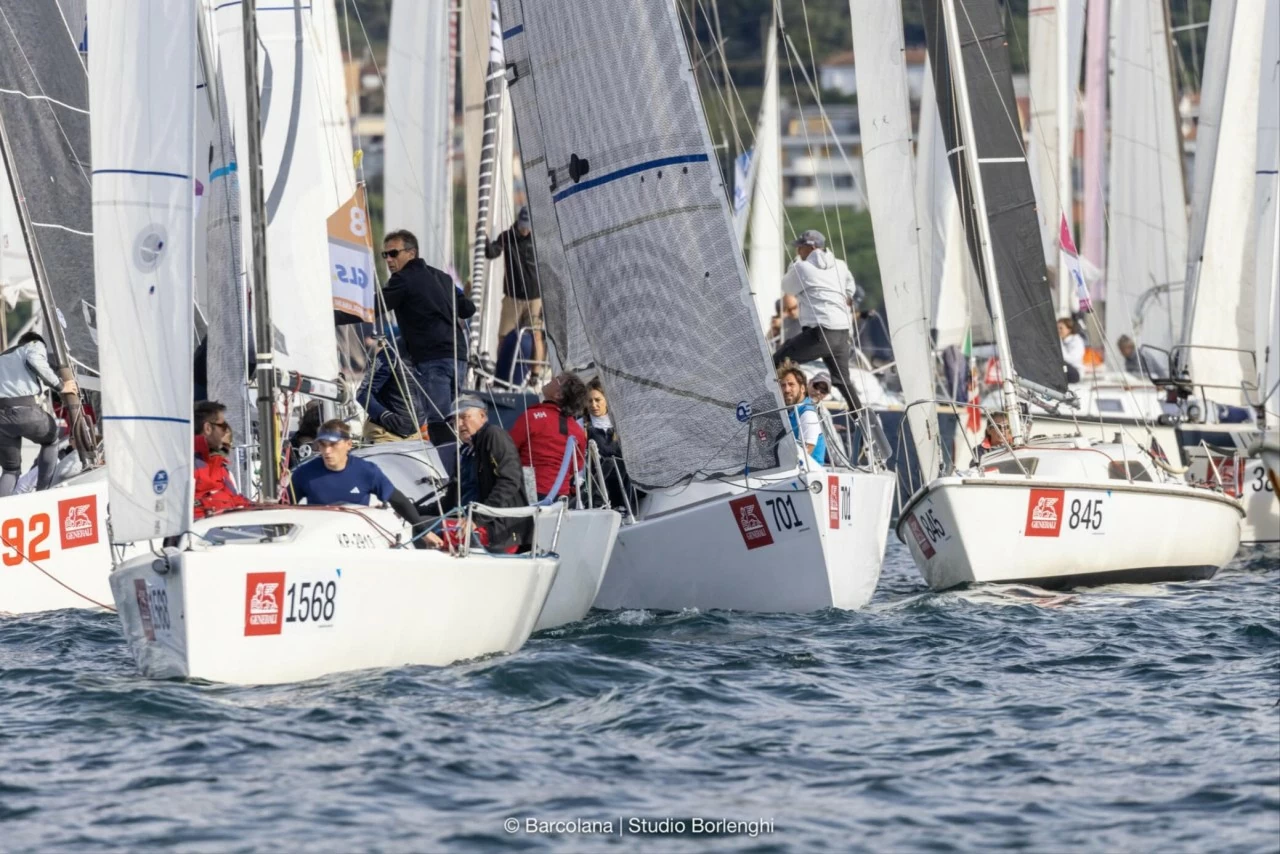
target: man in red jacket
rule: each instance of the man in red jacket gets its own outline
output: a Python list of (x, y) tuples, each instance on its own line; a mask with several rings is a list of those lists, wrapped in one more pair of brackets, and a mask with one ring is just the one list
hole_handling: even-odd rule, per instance
[(587, 437), (577, 418), (584, 413), (588, 394), (585, 383), (573, 373), (565, 372), (553, 378), (543, 389), (544, 401), (527, 409), (509, 431), (519, 452), (522, 465), (533, 468), (538, 499), (542, 500), (551, 493), (560, 473), (569, 439), (574, 439), (574, 457), (554, 497), (567, 496), (573, 491), (573, 473), (584, 471)]
[(194, 501), (194, 516), (198, 519), (228, 510), (250, 506), (250, 502), (237, 491), (223, 455), (215, 451), (222, 451), (230, 438), (230, 427), (226, 421), (224, 405), (213, 401), (202, 401), (196, 404), (194, 412), (194, 424), (196, 431), (194, 439), (195, 468)]

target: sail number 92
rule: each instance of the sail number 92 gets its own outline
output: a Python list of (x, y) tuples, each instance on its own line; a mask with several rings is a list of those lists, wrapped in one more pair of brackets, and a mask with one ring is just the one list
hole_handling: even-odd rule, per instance
[(1073, 499), (1070, 505), (1070, 511), (1068, 519), (1068, 525), (1072, 530), (1082, 528), (1099, 532), (1103, 524), (1103, 499), (1098, 499), (1082, 502), (1078, 499)]

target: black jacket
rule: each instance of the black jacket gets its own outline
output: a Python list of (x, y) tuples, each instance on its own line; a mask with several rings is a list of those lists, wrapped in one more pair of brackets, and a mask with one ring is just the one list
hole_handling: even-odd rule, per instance
[[(524, 475), (519, 453), (509, 434), (498, 425), (490, 422), (473, 436), (471, 442), (476, 468), (478, 502), (494, 507), (523, 507), (529, 504), (524, 485)], [(528, 518), (514, 519), (489, 517), (477, 515), (475, 520), (489, 530), (491, 548), (499, 548), (512, 542), (528, 546), (532, 533), (532, 520)]]
[(616, 429), (611, 428), (607, 430), (591, 426), (588, 420), (587, 433), (588, 439), (596, 443), (598, 452), (601, 457), (622, 457), (619, 438)]
[(517, 225), (513, 225), (494, 240), (488, 242), (486, 249), (486, 257), (492, 259), (504, 254), (504, 294), (509, 297), (529, 300), (541, 298), (536, 259), (532, 234), (525, 236), (519, 236)]
[(396, 312), (397, 321), (411, 361), (416, 364), (428, 360), (453, 358), (461, 360), (467, 357), (467, 337), (460, 325), (455, 325), (455, 310), (458, 322), (474, 316), (476, 309), (474, 303), (457, 289), (449, 275), (416, 258), (390, 277), (383, 290), (386, 308)]

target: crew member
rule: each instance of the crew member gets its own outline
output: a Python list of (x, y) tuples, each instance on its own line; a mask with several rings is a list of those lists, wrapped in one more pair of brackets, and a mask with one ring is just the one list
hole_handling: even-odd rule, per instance
[(980, 462), (982, 457), (995, 450), (1006, 449), (1012, 446), (1013, 440), (1007, 413), (1001, 409), (989, 414), (983, 442), (978, 446), (974, 462)]
[(238, 492), (223, 452), (231, 440), (231, 428), (225, 417), (225, 405), (215, 401), (200, 401), (194, 407), (194, 518), (203, 518), (229, 510), (248, 507), (251, 503)]
[(38, 333), (28, 332), (21, 337), (14, 348), (0, 355), (0, 497), (11, 495), (15, 490), (21, 471), (21, 443), (24, 438), (41, 446), (37, 463), (37, 490), (47, 489), (52, 483), (58, 459), (58, 434), (56, 422), (40, 405), (46, 387), (60, 391), (64, 395), (77, 393), (75, 380), (62, 381), (49, 365), (46, 343)]
[(527, 207), (521, 207), (513, 226), (487, 242), (486, 257), (492, 259), (505, 255), (504, 276), (504, 295), (499, 326), (499, 338), (503, 340), (510, 331), (522, 329), (521, 320), (527, 316), (533, 336), (534, 363), (530, 375), (536, 378), (539, 365), (545, 361), (545, 346), (542, 334), (542, 302), (530, 215)]
[[(588, 396), (587, 386), (575, 374), (567, 372), (554, 377), (543, 389), (543, 401), (527, 409), (516, 421), (509, 431), (519, 453), (522, 464), (533, 468), (538, 497), (541, 501), (554, 491), (554, 498), (569, 495), (573, 488), (572, 473), (585, 471), (586, 432), (576, 419), (585, 414)], [(566, 456), (567, 443), (572, 436), (576, 445), (570, 469), (557, 488), (556, 483)]]
[(778, 371), (778, 378), (784, 402), (789, 407), (788, 414), (793, 434), (805, 447), (807, 452), (813, 460), (820, 464), (826, 464), (826, 440), (816, 406), (806, 393), (807, 380), (803, 372), (793, 363), (783, 362)]
[[(510, 436), (499, 426), (489, 422), (486, 404), (474, 397), (459, 398), (452, 414), (458, 439), (470, 446), (474, 460), (476, 480), (476, 501), (495, 508), (513, 508), (529, 506), (519, 454)], [(502, 551), (513, 546), (526, 547), (532, 542), (532, 518), (494, 517), (476, 513), (475, 521), (487, 531), (489, 550)]]
[(396, 513), (413, 527), (415, 548), (426, 548), (430, 545), (439, 546), (442, 541), (434, 535), (426, 532), (427, 526), (410, 500), (396, 488), (374, 462), (351, 456), (352, 440), (347, 424), (339, 419), (332, 419), (322, 424), (315, 443), (319, 459), (311, 460), (297, 468), (291, 475), (290, 496), (294, 503), (334, 506), (347, 504), (370, 505), (374, 498), (389, 504)]

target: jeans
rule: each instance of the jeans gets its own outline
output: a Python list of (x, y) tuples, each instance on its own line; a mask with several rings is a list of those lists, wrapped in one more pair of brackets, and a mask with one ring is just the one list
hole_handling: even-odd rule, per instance
[(446, 422), (448, 414), (452, 408), (457, 378), (457, 367), (459, 363), (452, 358), (443, 358), (416, 362), (413, 367), (418, 380), (422, 387), (425, 396), (426, 412), (420, 419), (425, 423), (433, 423)]

